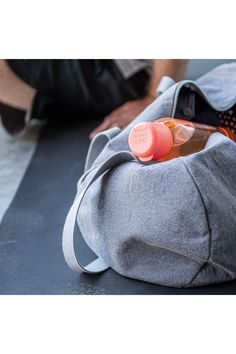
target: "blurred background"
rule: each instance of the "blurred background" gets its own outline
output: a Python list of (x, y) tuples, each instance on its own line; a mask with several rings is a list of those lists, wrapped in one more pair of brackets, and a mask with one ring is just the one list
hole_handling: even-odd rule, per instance
[(186, 78), (189, 79), (195, 80), (197, 78), (208, 71), (217, 66), (225, 63), (229, 63), (234, 61), (236, 60), (220, 59), (222, 60), (214, 59), (193, 59), (189, 61), (188, 67), (186, 75)]

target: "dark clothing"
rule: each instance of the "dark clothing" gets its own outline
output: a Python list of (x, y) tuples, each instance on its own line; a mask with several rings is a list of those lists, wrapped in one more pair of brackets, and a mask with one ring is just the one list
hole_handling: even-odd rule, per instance
[(150, 74), (145, 70), (141, 70), (128, 79), (124, 79), (113, 60), (65, 60), (7, 60), (8, 64), (17, 75), (26, 82), (37, 90), (32, 109), (32, 118), (42, 119), (47, 118), (77, 118), (92, 116), (102, 117), (129, 100), (134, 100), (145, 96)]

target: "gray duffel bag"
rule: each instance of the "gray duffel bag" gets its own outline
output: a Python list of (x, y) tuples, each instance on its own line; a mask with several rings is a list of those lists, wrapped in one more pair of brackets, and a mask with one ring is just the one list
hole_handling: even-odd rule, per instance
[[(132, 127), (139, 122), (150, 121), (163, 117), (176, 117), (219, 126), (219, 112), (236, 109), (236, 63), (231, 63), (214, 69), (194, 82), (186, 80), (175, 84), (172, 79), (164, 77), (159, 87), (160, 96), (148, 107), (123, 131), (114, 128), (97, 135), (92, 142), (87, 157), (84, 175), (80, 179), (77, 186), (77, 194), (66, 220), (63, 233), (63, 250), (66, 261), (72, 269), (89, 273), (99, 273), (111, 267), (120, 274), (132, 278), (163, 285), (177, 287), (187, 287), (198, 286), (235, 279), (236, 275), (236, 144), (220, 133), (215, 133), (210, 137), (204, 150), (188, 156), (176, 158), (170, 161), (145, 165), (138, 162), (128, 149), (128, 136)], [(87, 244), (99, 258), (85, 266), (80, 263), (80, 256), (76, 257), (73, 238), (76, 221)]]

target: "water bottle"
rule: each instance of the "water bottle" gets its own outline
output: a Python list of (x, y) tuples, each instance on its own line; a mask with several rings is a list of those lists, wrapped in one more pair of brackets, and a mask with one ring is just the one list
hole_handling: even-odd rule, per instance
[(236, 135), (225, 128), (221, 127), (214, 127), (209, 125), (172, 118), (162, 118), (152, 122), (143, 122), (138, 124), (133, 127), (129, 135), (129, 146), (132, 153), (142, 161), (161, 161), (159, 162), (167, 161), (180, 156), (185, 156), (202, 150), (205, 146), (210, 135), (216, 132), (219, 132), (236, 142)]

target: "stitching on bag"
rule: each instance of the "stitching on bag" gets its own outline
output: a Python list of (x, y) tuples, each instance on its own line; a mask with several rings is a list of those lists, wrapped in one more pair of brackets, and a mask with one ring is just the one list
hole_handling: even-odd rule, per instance
[[(138, 241), (141, 242), (145, 245), (153, 247), (153, 246), (157, 248), (162, 249), (169, 252), (173, 254), (187, 259), (193, 261), (197, 263), (202, 262), (202, 260), (201, 259), (197, 259), (189, 256), (177, 251), (165, 246), (158, 243), (152, 243), (145, 240), (145, 241), (141, 239)], [(184, 283), (182, 283), (177, 286), (179, 287), (187, 287), (189, 283), (187, 285)], [(205, 264), (205, 263), (206, 262), (202, 263), (201, 267)], [(129, 267), (125, 269), (128, 270), (130, 270), (130, 267)], [(120, 252), (122, 253), (122, 249)], [(132, 277), (133, 279), (133, 274)], [(135, 278), (138, 279), (140, 278)], [(169, 284), (168, 286), (170, 286)]]
[(199, 268), (199, 269), (193, 277), (192, 280), (185, 286), (190, 286), (195, 279), (201, 271), (207, 262), (208, 263), (210, 258), (211, 252), (212, 241), (210, 224), (209, 223), (209, 219), (207, 213), (207, 209), (203, 198), (199, 188), (193, 176), (184, 159), (181, 159), (187, 170), (195, 186), (203, 205), (204, 209), (205, 217), (209, 233), (209, 253), (207, 259)]
[(208, 261), (205, 262), (201, 265), (199, 269), (188, 284), (184, 286), (187, 287), (191, 286), (191, 285), (197, 277), (202, 270), (207, 263), (208, 265)]
[(232, 272), (226, 268), (221, 265), (217, 264), (219, 263), (211, 262), (211, 261), (208, 263), (219, 268), (224, 271), (233, 278), (232, 279), (232, 280), (235, 279), (235, 274), (236, 273)]
[(199, 270), (192, 279), (191, 282), (184, 286), (186, 287), (190, 287), (192, 283), (197, 277), (198, 275), (207, 264), (212, 265), (214, 267), (216, 267), (222, 270), (229, 275), (232, 279), (232, 280), (235, 279), (235, 274), (231, 272), (227, 269), (223, 267), (217, 263), (211, 262), (207, 262), (207, 261), (203, 263)]
[(198, 191), (204, 207), (206, 217), (209, 233), (209, 254), (207, 259), (202, 265), (199, 269), (195, 276), (194, 276), (189, 284), (186, 285), (189, 287), (207, 263), (213, 266), (214, 267), (215, 266), (219, 268), (228, 274), (233, 279), (235, 278), (235, 274), (226, 268), (219, 264), (214, 262), (211, 262), (210, 259), (212, 248), (212, 239), (211, 230), (207, 213), (207, 209), (204, 201), (199, 188), (192, 174), (185, 161), (182, 159), (183, 162), (196, 187)]
[(168, 251), (176, 255), (187, 258), (188, 259), (194, 261), (198, 263), (201, 262), (206, 263), (203, 261), (199, 258), (194, 258), (192, 257), (177, 251), (171, 248), (165, 246), (158, 243), (154, 243), (146, 241), (147, 240), (143, 241), (142, 238), (140, 241), (144, 243), (145, 245), (157, 247), (164, 250)]
[(208, 227), (209, 233), (209, 254), (207, 260), (202, 264), (197, 272), (192, 279), (186, 286), (186, 287), (190, 286), (199, 274), (203, 268), (207, 263), (213, 266), (217, 266), (219, 268), (224, 271), (234, 279), (234, 274), (229, 270), (216, 263), (212, 262), (209, 261), (211, 255), (212, 245), (212, 241), (211, 230), (207, 213), (207, 209), (204, 201), (199, 188), (192, 174), (185, 161), (182, 158), (182, 161), (184, 164), (196, 187), (202, 201), (204, 207), (206, 219)]

